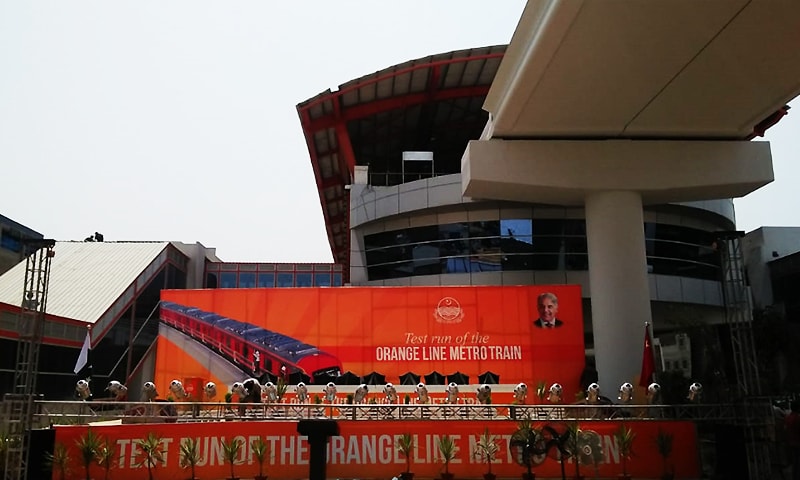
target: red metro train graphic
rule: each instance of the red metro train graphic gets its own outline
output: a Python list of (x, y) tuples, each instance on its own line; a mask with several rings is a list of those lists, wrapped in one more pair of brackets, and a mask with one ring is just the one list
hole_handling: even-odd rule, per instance
[(219, 353), (243, 369), (258, 375), (268, 373), (274, 376), (292, 376), (298, 372), (311, 378), (341, 375), (342, 363), (338, 358), (313, 346), (291, 337), (244, 322), (193, 307), (162, 300), (160, 314), (161, 320)]

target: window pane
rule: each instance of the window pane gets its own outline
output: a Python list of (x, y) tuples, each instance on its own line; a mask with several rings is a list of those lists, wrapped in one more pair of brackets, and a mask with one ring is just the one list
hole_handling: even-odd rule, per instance
[(236, 288), (237, 284), (236, 285), (237, 279), (237, 274), (233, 272), (224, 272), (220, 274), (220, 288)]
[(562, 244), (563, 220), (557, 219), (538, 219), (533, 221), (533, 243), (535, 255), (534, 260), (534, 269), (539, 270), (556, 270), (559, 266), (559, 260)]
[(532, 270), (534, 260), (533, 251), (532, 222), (530, 219), (508, 219), (500, 221), (501, 243), (501, 248), (503, 253), (502, 262), (502, 267), (504, 271), (515, 270)]
[(296, 287), (312, 287), (312, 273), (298, 273), (296, 277)]
[(256, 285), (256, 273), (239, 273), (239, 288), (254, 288)]
[(274, 273), (258, 273), (258, 287), (263, 288), (271, 288), (275, 286), (275, 280)]
[(487, 221), (485, 222), (471, 222), (469, 225), (470, 247), (470, 263), (469, 267), (471, 272), (500, 271), (502, 262), (502, 253), (500, 243), (500, 221)]
[(331, 277), (330, 273), (316, 273), (314, 276), (314, 282), (315, 286), (331, 286)]
[(342, 286), (342, 274), (340, 273), (334, 273), (333, 281), (333, 285), (336, 286)]
[(277, 277), (277, 287), (294, 287), (294, 273), (279, 273)]

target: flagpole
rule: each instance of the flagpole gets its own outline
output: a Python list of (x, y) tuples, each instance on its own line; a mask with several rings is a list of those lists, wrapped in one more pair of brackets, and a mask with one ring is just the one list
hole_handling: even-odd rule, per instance
[(87, 335), (89, 339), (89, 348), (87, 353), (88, 371), (88, 378), (87, 380), (91, 386), (92, 374), (92, 362), (91, 355), (92, 357), (91, 350), (92, 352), (91, 344), (91, 340), (92, 324), (87, 324)]
[[(657, 378), (657, 369), (655, 365), (655, 346), (653, 345), (651, 354), (652, 352), (654, 363), (654, 368), (652, 372), (652, 380), (654, 383), (658, 383)], [(650, 322), (646, 321), (645, 325), (648, 335), (652, 342), (654, 338)]]
[(646, 321), (645, 324), (645, 330), (643, 354), (642, 359), (642, 367), (640, 373), (639, 385), (646, 388), (650, 382), (655, 382), (655, 358), (650, 331), (650, 323)]
[(89, 374), (91, 378), (91, 363), (89, 358), (91, 347), (91, 325), (87, 325), (87, 331), (86, 336), (83, 343), (74, 369), (74, 374), (79, 374), (88, 364), (89, 368)]

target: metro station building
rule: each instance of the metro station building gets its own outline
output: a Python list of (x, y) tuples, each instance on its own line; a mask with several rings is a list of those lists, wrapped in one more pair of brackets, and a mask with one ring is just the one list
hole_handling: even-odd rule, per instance
[[(342, 265), (351, 285), (387, 286), (426, 285), (505, 285), (580, 284), (584, 298), (585, 343), (590, 349), (594, 345), (589, 264), (586, 209), (581, 205), (477, 197), (464, 194), (465, 173), (462, 158), (469, 141), (480, 139), (490, 119), (483, 107), (507, 47), (493, 46), (434, 55), (404, 63), (342, 84), (338, 91), (326, 91), (297, 105), (313, 165), (334, 260)], [(713, 247), (716, 232), (735, 230), (734, 206), (731, 197), (698, 201), (653, 203), (643, 206), (641, 226), (647, 266), (646, 281), (656, 333), (668, 343), (690, 323), (722, 325), (725, 319), (721, 285), (720, 255)], [(628, 333), (637, 340), (632, 354), (640, 357), (644, 318)]]

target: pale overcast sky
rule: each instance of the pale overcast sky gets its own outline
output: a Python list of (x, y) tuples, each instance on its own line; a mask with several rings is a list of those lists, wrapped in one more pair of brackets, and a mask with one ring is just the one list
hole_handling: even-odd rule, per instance
[[(58, 240), (80, 240), (98, 230), (109, 240), (176, 240), (212, 246), (225, 261), (327, 262), (332, 260), (310, 161), (295, 105), (325, 90), (393, 65), (439, 52), (508, 43), (526, 2), (471, 0), (379, 2), (371, 1), (79, 1), (0, 1), (0, 214)], [(748, 231), (763, 225), (800, 225), (800, 213), (794, 193), (800, 180), (800, 168), (793, 155), (800, 126), (800, 106), (766, 135), (772, 141), (776, 182), (736, 203), (739, 228)]]

